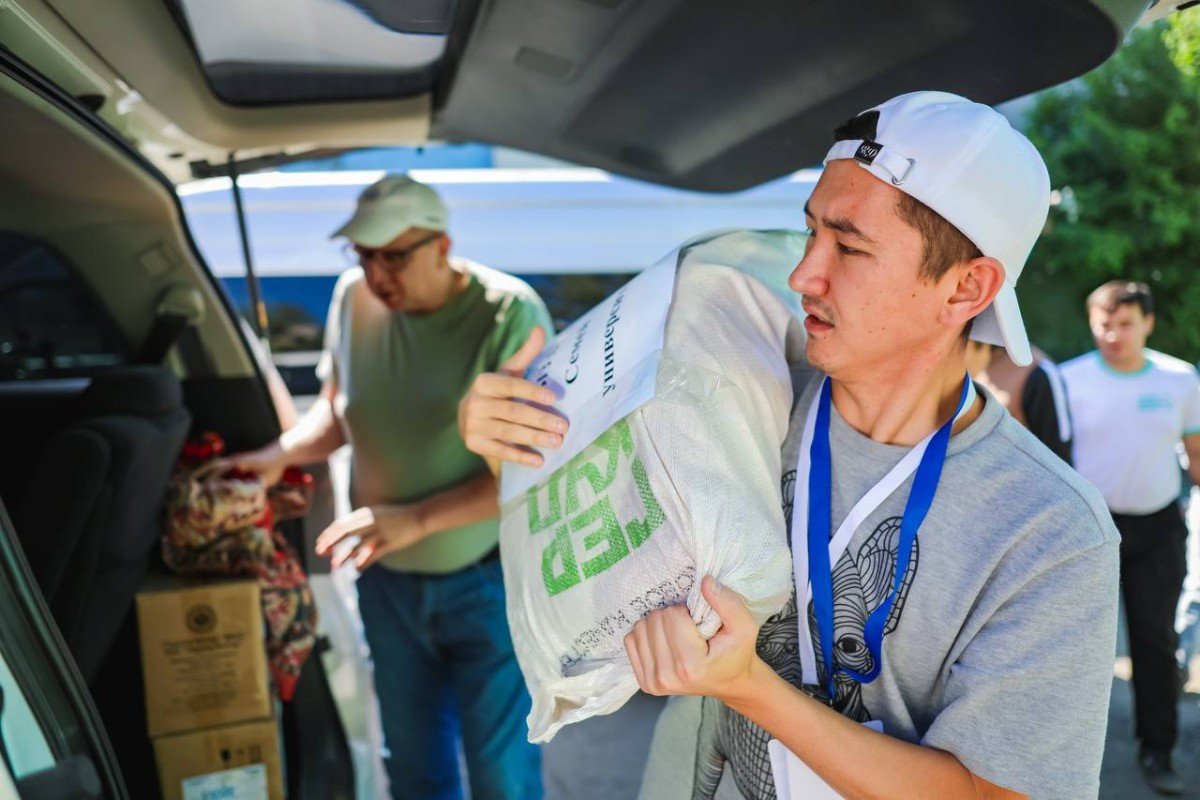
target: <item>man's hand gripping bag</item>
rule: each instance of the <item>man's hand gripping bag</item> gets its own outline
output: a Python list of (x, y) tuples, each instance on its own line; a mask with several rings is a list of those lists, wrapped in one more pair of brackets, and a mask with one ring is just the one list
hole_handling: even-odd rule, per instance
[(743, 596), (760, 622), (779, 610), (790, 596), (792, 573), (781, 503), (781, 450), (793, 401), (788, 365), (803, 352), (803, 329), (784, 289), (772, 291), (752, 273), (780, 286), (802, 254), (803, 236), (789, 231), (733, 231), (680, 248), (654, 397), (605, 431), (565, 465), (502, 505), (501, 546), (510, 625), (516, 654), (534, 703), (528, 720), (530, 741), (548, 741), (564, 725), (619, 709), (638, 689), (622, 639), (649, 611), (685, 602), (704, 637), (713, 636), (721, 622), (699, 593), (700, 579), (708, 573)]

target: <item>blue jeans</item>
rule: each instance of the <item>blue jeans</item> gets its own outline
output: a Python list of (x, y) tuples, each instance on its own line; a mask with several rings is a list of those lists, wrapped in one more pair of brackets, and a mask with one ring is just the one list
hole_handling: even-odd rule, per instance
[(466, 759), (472, 800), (538, 800), (542, 795), (539, 748), (527, 741), (526, 717), (532, 706), (515, 658), (505, 614), (505, 600), (500, 562), (495, 558), (447, 575), (424, 575), (398, 572), (375, 564), (358, 578), (359, 607), (374, 666), (374, 681), (379, 700), (386, 751), (384, 757), (393, 800), (458, 800), (461, 796), (456, 740), (461, 736)]

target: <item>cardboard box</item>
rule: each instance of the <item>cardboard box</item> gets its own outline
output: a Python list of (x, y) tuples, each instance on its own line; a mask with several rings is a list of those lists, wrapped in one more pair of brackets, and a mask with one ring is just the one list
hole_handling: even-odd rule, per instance
[(278, 730), (273, 718), (258, 721), (164, 736), (154, 740), (155, 753), (164, 800), (283, 800), (284, 796)]
[(152, 738), (166, 734), (271, 717), (272, 699), (269, 689), (259, 588), (255, 582), (243, 580), (200, 584), (176, 580), (143, 588), (136, 599), (147, 708), (149, 734)]

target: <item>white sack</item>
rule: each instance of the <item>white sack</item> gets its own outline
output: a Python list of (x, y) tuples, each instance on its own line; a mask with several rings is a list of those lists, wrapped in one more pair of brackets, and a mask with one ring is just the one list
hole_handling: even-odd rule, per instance
[(721, 622), (701, 596), (699, 579), (710, 573), (743, 596), (760, 622), (781, 608), (791, 591), (792, 569), (780, 499), (781, 451), (792, 403), (788, 364), (802, 349), (803, 335), (798, 318), (779, 295), (746, 273), (786, 275), (802, 255), (803, 236), (790, 231), (734, 231), (682, 248), (654, 397), (607, 431), (563, 467), (501, 508), (501, 542), (509, 621), (517, 657), (534, 703), (528, 720), (530, 741), (548, 741), (563, 725), (618, 710), (638, 689), (623, 646), (623, 636), (651, 610), (685, 602), (704, 637), (713, 636)]

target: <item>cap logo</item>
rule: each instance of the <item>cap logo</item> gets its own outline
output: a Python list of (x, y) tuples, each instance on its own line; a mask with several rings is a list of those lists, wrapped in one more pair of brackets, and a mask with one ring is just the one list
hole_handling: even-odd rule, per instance
[(865, 140), (859, 146), (854, 156), (855, 160), (867, 165), (871, 165), (882, 150), (882, 145), (874, 142)]

